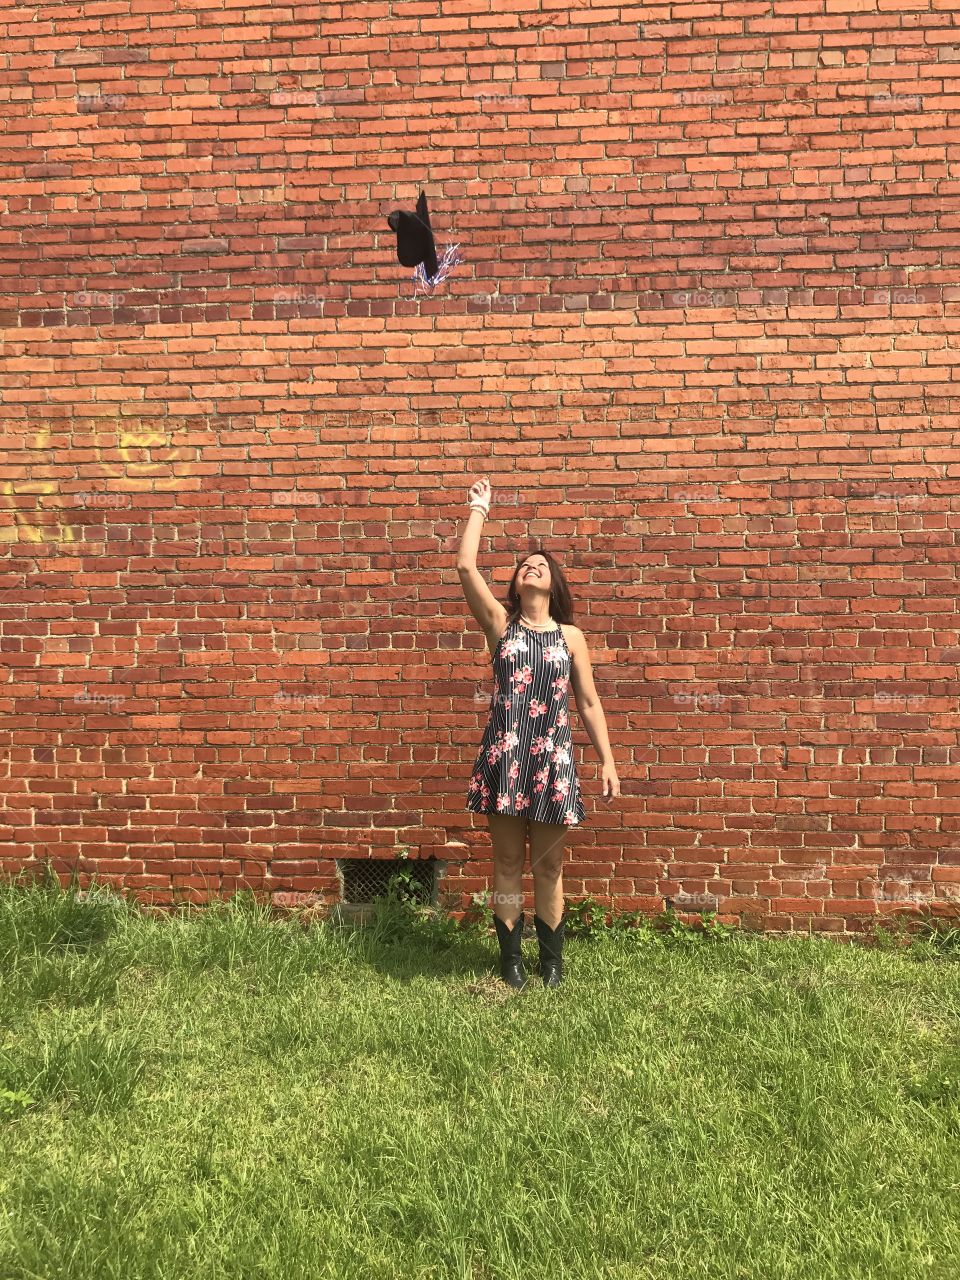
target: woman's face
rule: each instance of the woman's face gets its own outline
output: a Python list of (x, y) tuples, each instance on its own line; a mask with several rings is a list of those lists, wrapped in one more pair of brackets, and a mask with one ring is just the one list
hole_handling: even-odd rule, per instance
[(545, 591), (549, 595), (551, 587), (551, 577), (549, 565), (545, 557), (539, 553), (534, 553), (522, 560), (517, 573), (516, 583), (518, 592), (523, 598), (525, 591), (531, 595), (537, 592)]

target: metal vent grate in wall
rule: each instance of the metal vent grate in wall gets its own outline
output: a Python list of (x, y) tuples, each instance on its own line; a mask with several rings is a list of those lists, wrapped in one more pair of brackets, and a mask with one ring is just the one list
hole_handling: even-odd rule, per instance
[(379, 896), (386, 894), (391, 876), (402, 872), (409, 878), (410, 888), (415, 900), (420, 903), (431, 903), (435, 901), (437, 863), (436, 859), (339, 859), (338, 866), (342, 880), (342, 902), (346, 905), (370, 904)]

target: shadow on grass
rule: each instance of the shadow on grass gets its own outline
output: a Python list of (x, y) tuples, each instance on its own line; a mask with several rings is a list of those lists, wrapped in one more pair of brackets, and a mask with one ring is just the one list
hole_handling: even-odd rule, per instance
[(7, 964), (13, 956), (31, 953), (45, 955), (70, 951), (83, 952), (100, 946), (120, 927), (123, 917), (132, 907), (125, 896), (103, 887), (80, 889), (75, 871), (68, 886), (64, 886), (49, 865), (44, 864), (39, 875), (24, 872), (5, 884), (0, 899), (0, 966)]
[[(159, 921), (142, 910), (136, 900), (103, 885), (78, 889), (76, 873), (66, 887), (48, 865), (39, 876), (22, 875), (3, 885), (0, 894), (0, 968), (17, 972), (21, 985), (34, 999), (80, 1005), (108, 999), (125, 971), (137, 964), (162, 968), (173, 963), (189, 973), (251, 969), (277, 983), (359, 962), (402, 982), (420, 975), (442, 978), (467, 979), (499, 975), (499, 951), (487, 895), (477, 895), (462, 920), (453, 915), (455, 897), (435, 905), (422, 902), (411, 878), (402, 871), (356, 921), (311, 909), (299, 912), (276, 908), (247, 889), (200, 904), (179, 904)], [(601, 945), (613, 942), (631, 947), (689, 947), (755, 937), (755, 932), (717, 921), (715, 912), (702, 912), (696, 925), (681, 919), (671, 905), (653, 918), (634, 912), (615, 913), (590, 895), (577, 902), (565, 902), (568, 942)], [(862, 935), (861, 944), (905, 951), (916, 961), (960, 959), (960, 910), (945, 915), (926, 911), (884, 921)], [(528, 910), (523, 951), (535, 973), (538, 949)]]

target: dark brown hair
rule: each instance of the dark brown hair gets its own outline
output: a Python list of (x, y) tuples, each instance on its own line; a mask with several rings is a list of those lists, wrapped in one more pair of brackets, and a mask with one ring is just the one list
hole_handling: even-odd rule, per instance
[(559, 623), (572, 624), (574, 611), (572, 598), (569, 587), (561, 566), (551, 554), (541, 546), (532, 549), (525, 553), (516, 566), (510, 583), (504, 604), (507, 610), (507, 624), (511, 623), (519, 618), (522, 608), (522, 602), (516, 588), (516, 581), (521, 566), (533, 555), (542, 555), (547, 561), (551, 575), (551, 583), (549, 607), (550, 616)]

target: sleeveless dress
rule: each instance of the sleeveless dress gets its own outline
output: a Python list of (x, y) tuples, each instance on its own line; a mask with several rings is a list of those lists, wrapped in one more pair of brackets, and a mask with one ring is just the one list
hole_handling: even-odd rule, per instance
[(516, 620), (508, 624), (492, 658), (495, 686), (490, 701), (490, 714), (472, 772), (465, 809), (477, 813), (523, 816), (536, 821), (574, 826), (584, 822), (585, 814), (573, 752), (568, 709), (568, 689), (572, 656), (559, 626), (549, 631), (534, 631)]

